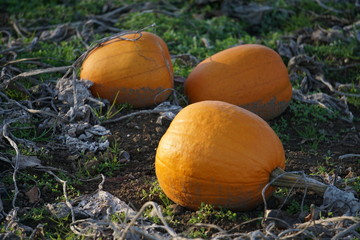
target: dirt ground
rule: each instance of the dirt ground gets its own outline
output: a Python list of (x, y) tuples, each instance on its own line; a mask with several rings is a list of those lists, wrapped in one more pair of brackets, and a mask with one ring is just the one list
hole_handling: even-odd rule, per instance
[[(151, 200), (161, 203), (160, 199), (152, 198), (143, 199), (141, 192), (144, 188), (148, 192), (152, 182), (156, 179), (154, 165), (156, 150), (159, 141), (171, 122), (163, 119), (162, 124), (157, 123), (158, 114), (148, 114), (142, 115), (106, 126), (110, 129), (113, 134), (110, 139), (119, 143), (122, 149), (128, 152), (131, 158), (115, 176), (107, 178), (104, 186), (104, 190), (108, 191), (122, 200), (128, 203), (136, 209), (138, 209), (147, 201)], [(352, 174), (360, 175), (360, 165), (357, 158), (346, 158), (339, 161), (338, 156), (350, 153), (360, 153), (360, 126), (359, 122), (347, 123), (341, 120), (337, 120), (334, 122), (328, 122), (318, 127), (327, 131), (327, 135), (339, 134), (339, 128), (352, 130), (343, 133), (334, 140), (329, 138), (319, 148), (316, 152), (306, 151), (302, 151), (302, 145), (308, 144), (302, 139), (300, 139), (291, 126), (288, 127), (289, 131), (290, 139), (284, 146), (286, 153), (287, 162), (286, 167), (286, 171), (303, 171), (307, 174), (315, 173), (319, 171), (318, 166), (324, 166), (327, 172), (332, 172), (337, 174), (341, 177), (345, 177), (351, 170)], [(175, 218), (182, 223), (174, 227), (178, 230), (182, 231), (186, 229), (186, 222), (196, 213), (175, 205)], [(208, 223), (213, 223), (225, 229), (232, 228), (242, 221), (231, 222), (224, 220), (208, 219)], [(308, 193), (304, 203), (308, 205), (312, 204), (321, 205), (322, 199), (312, 193)], [(269, 201), (269, 208), (277, 209), (284, 199), (273, 197)], [(258, 217), (263, 210), (263, 206), (260, 206), (253, 211), (245, 213), (250, 217)], [(290, 199), (300, 200), (303, 196), (302, 191), (297, 191)], [(244, 226), (247, 230), (259, 228), (258, 223), (254, 223), (248, 226)], [(283, 113), (284, 118), (291, 118), (291, 112), (288, 110)], [(284, 206), (285, 210), (290, 201), (289, 200)], [(331, 151), (330, 159), (325, 157), (329, 155)], [(273, 124), (276, 119), (268, 123)], [(294, 125), (298, 123), (290, 123)], [(87, 189), (91, 191), (94, 189)]]
[[(339, 100), (339, 96), (325, 88), (319, 88), (327, 82), (335, 87), (338, 83), (353, 84), (358, 96), (358, 80), (356, 72), (360, 57), (354, 53), (358, 48), (353, 42), (358, 43), (358, 8), (354, 6), (348, 11), (343, 10), (338, 15), (336, 9), (319, 6), (323, 13), (313, 12), (311, 4), (320, 5), (321, 1), (309, 2), (307, 9), (302, 9), (301, 1), (290, 1), (294, 6), (285, 11), (277, 7), (259, 24), (247, 24), (233, 37), (227, 37), (227, 31), (233, 32), (237, 28), (226, 23), (235, 24), (229, 19), (223, 22), (222, 18), (212, 21), (214, 16), (243, 15), (235, 12), (231, 4), (220, 8), (220, 1), (177, 1), (180, 6), (182, 2), (188, 7), (172, 8), (170, 1), (159, 1), (160, 5), (154, 5), (145, 0), (143, 4), (130, 5), (128, 11), (120, 6), (115, 10), (111, 0), (103, 9), (103, 14), (92, 17), (88, 14), (81, 19), (82, 28), (78, 28), (80, 19), (73, 19), (75, 22), (54, 28), (52, 26), (33, 32), (34, 23), (26, 24), (27, 20), (22, 19), (21, 15), (18, 23), (10, 21), (10, 14), (0, 21), (1, 28), (9, 32), (8, 36), (4, 33), (2, 38), (1, 77), (5, 76), (3, 82), (7, 82), (8, 78), (14, 81), (21, 75), (35, 69), (59, 66), (57, 61), (49, 65), (47, 61), (55, 57), (61, 58), (61, 66), (65, 65), (65, 54), (73, 62), (72, 53), (78, 51), (78, 40), (90, 45), (96, 35), (103, 36), (111, 33), (110, 29), (141, 29), (136, 25), (138, 18), (141, 28), (151, 23), (144, 13), (153, 11), (159, 23), (156, 31), (160, 36), (170, 35), (169, 48), (171, 53), (177, 56), (174, 60), (180, 70), (173, 72), (180, 75), (189, 67), (194, 67), (202, 55), (210, 55), (210, 51), (197, 51), (192, 44), (200, 37), (206, 49), (208, 40), (216, 47), (218, 42), (225, 48), (230, 46), (235, 38), (240, 38), (235, 42), (242, 43), (248, 37), (252, 41), (269, 44), (277, 34), (283, 34), (278, 25), (284, 24), (283, 18), (303, 27), (295, 30), (295, 26), (287, 26), (291, 34), (280, 38), (277, 50), (281, 56), (290, 59), (296, 59), (288, 70), (296, 82), (303, 87), (312, 84), (313, 88), (307, 89), (304, 93), (324, 91)], [(296, 118), (289, 107), (280, 117), (269, 122), (271, 126), (281, 123), (281, 117), (287, 121), (286, 134), (290, 139), (283, 141), (286, 157), (286, 171), (302, 171), (309, 175), (315, 175), (318, 180), (332, 184), (336, 178), (353, 178), (360, 175), (360, 157), (338, 158), (346, 154), (360, 154), (360, 108), (349, 104), (350, 110), (356, 118), (352, 123), (339, 119), (324, 121), (313, 120), (316, 127), (325, 137), (315, 149), (311, 149), (312, 139), (302, 138), (297, 131), (297, 126), (306, 130), (307, 124), (288, 120)], [(109, 124), (102, 125), (112, 132), (108, 139), (111, 145), (115, 144), (130, 157), (124, 160), (124, 156), (118, 156), (120, 169), (110, 172), (101, 172), (105, 177), (103, 188), (129, 205), (135, 210), (139, 210), (145, 202), (154, 201), (161, 205), (162, 201), (157, 194), (144, 196), (143, 192), (150, 193), (156, 180), (155, 169), (156, 147), (172, 121), (164, 119), (159, 123), (157, 114), (143, 114)], [(43, 172), (32, 169), (21, 170), (17, 172), (17, 185), (19, 192), (14, 205), (20, 209), (18, 215), (22, 224), (35, 228), (40, 223), (46, 223), (44, 230), (57, 235), (57, 221), (49, 218), (50, 212), (38, 222), (34, 216), (25, 216), (33, 210), (43, 211), (47, 204), (54, 204), (64, 200), (61, 186), (50, 176), (45, 177)], [(121, 154), (108, 151), (73, 155), (69, 153), (69, 147), (59, 142), (35, 142), (38, 147), (44, 146), (48, 152), (43, 155), (28, 146), (19, 149), (40, 158), (41, 165), (66, 170), (66, 179), (72, 179), (68, 190), (83, 195), (93, 193), (97, 190), (101, 179), (79, 183), (79, 178), (87, 175), (79, 172), (79, 165), (94, 177), (100, 177), (96, 168), (101, 160), (114, 158), (113, 154)], [(4, 228), (5, 216), (13, 207), (12, 198), (14, 194), (13, 168), (1, 158), (9, 161), (15, 156), (15, 152), (7, 139), (1, 137), (0, 146), (0, 198), (4, 205), (4, 215), (0, 206), (0, 235), (9, 230)], [(213, 224), (225, 230), (234, 229), (239, 232), (248, 232), (263, 229), (261, 219), (244, 225), (245, 221), (264, 216), (264, 206), (259, 206), (250, 212), (237, 212), (236, 221), (210, 215), (202, 219), (203, 223)], [(268, 209), (281, 209), (286, 211), (304, 199), (304, 206), (320, 206), (324, 200), (313, 193), (295, 189), (285, 199), (284, 194), (271, 196), (268, 200)], [(14, 111), (22, 112), (27, 106), (19, 107), (8, 94), (22, 90), (36, 104), (34, 109), (50, 109), (50, 103), (44, 103), (44, 108), (38, 98), (59, 96), (36, 87), (29, 92), (21, 83), (0, 97), (0, 105), (11, 106), (4, 109), (3, 113)], [(190, 219), (199, 214), (172, 203), (171, 207), (176, 216), (168, 222), (173, 229), (184, 236), (189, 236), (187, 231), (191, 228)], [(182, 18), (184, 11), (189, 11), (190, 7), (198, 9), (190, 16), (183, 16), (193, 18), (187, 29), (176, 26), (177, 15)], [(39, 189), (39, 198), (33, 196), (33, 203), (28, 195), (28, 191), (44, 179), (51, 179), (56, 186), (48, 185)], [(35, 113), (29, 117), (30, 126), (48, 117), (46, 111), (43, 115)], [(190, 25), (194, 25), (194, 31), (210, 28), (206, 32), (186, 38)], [(56, 111), (56, 116), (64, 110), (73, 106), (59, 101)], [(176, 84), (175, 89), (182, 89), (183, 76), (175, 76)], [(23, 79), (25, 83), (32, 82), (38, 84), (37, 74)], [(304, 16), (310, 17), (309, 24), (313, 21), (320, 25), (303, 26)], [(28, 125), (18, 124), (11, 125), (12, 130), (26, 129)], [(65, 225), (63, 235), (69, 234), (70, 216)], [(291, 217), (296, 218), (301, 213), (296, 205)], [(213, 24), (214, 28), (207, 24), (196, 26), (200, 19)], [(175, 35), (171, 32), (162, 32), (168, 28), (174, 28), (180, 35)], [(127, 109), (114, 118), (137, 111)], [(268, 8), (258, 5), (260, 15)], [(337, 53), (343, 49), (349, 51), (349, 55)], [(343, 1), (349, 4), (344, 6), (357, 5), (352, 1)], [(323, 83), (316, 77), (326, 76)], [(246, 1), (232, 1), (236, 4), (242, 2), (250, 6)], [(355, 194), (360, 194), (360, 185), (358, 185)], [(284, 5), (290, 4), (286, 1), (276, 1)], [(60, 45), (62, 50), (58, 57), (57, 49)], [(336, 181), (335, 186), (345, 190), (345, 185), (338, 186)], [(31, 69), (27, 69), (27, 64), (35, 64)], [(51, 82), (49, 77), (38, 78)], [(309, 48), (302, 56), (304, 46)], [(62, 128), (56, 135), (65, 133)], [(178, 43), (176, 39), (182, 39), (183, 44)], [(41, 18), (33, 22), (44, 22)], [(76, 194), (68, 197), (74, 200)], [(221, 33), (225, 38), (217, 38)], [(145, 22), (141, 24), (142, 14)], [(45, 55), (38, 50), (45, 50)], [(291, 14), (299, 14), (291, 18)], [(16, 65), (23, 62), (24, 66)], [(49, 42), (55, 42), (50, 47)], [(80, 34), (79, 38), (72, 38)], [(323, 48), (330, 46), (337, 48)], [(86, 121), (82, 117), (79, 121)], [(0, 85), (1, 95), (3, 90)]]
[[(143, 197), (142, 190), (149, 191), (156, 179), (154, 165), (156, 150), (158, 143), (170, 124), (170, 120), (162, 119), (161, 123), (157, 122), (159, 114), (143, 114), (114, 123), (105, 125), (112, 133), (109, 139), (111, 143), (116, 142), (121, 149), (130, 155), (130, 160), (122, 164), (122, 167), (111, 176), (106, 176), (106, 172), (102, 173), (107, 177), (103, 188), (137, 210), (146, 202), (151, 200), (161, 204), (161, 200), (157, 196)], [(308, 150), (307, 142), (296, 134), (294, 127), (297, 123), (292, 121), (287, 128), (289, 132), (290, 139), (284, 143), (287, 161), (286, 166), (286, 171), (303, 171), (307, 174), (319, 173), (319, 166), (323, 167), (324, 172), (336, 174), (341, 177), (345, 177), (349, 174), (360, 176), (360, 166), (358, 158), (347, 158), (340, 160), (339, 156), (350, 153), (360, 154), (360, 124), (357, 120), (351, 124), (339, 119), (333, 121), (325, 122), (317, 126), (327, 132), (326, 136), (337, 136), (333, 138), (329, 137), (313, 152)], [(204, 219), (204, 223), (214, 224), (226, 230), (236, 227), (243, 222), (245, 215), (247, 219), (259, 217), (263, 214), (263, 205), (254, 210), (244, 213), (237, 213), (237, 221), (229, 221), (225, 219), (212, 218)], [(72, 173), (76, 173), (76, 164), (72, 163), (65, 150), (53, 153), (52, 159), (48, 159), (42, 163), (43, 165), (62, 168)], [(35, 204), (29, 204), (28, 199), (24, 194), (29, 186), (20, 185), (20, 193), (17, 204), (24, 207), (38, 206), (42, 204), (51, 203), (59, 196), (52, 193), (51, 189), (41, 189), (41, 200)], [(197, 213), (190, 211), (175, 204), (172, 206), (177, 224), (169, 224), (178, 232), (183, 232), (189, 229), (188, 220)], [(82, 194), (91, 193), (98, 189), (99, 179), (77, 186)], [(322, 198), (310, 192), (306, 196), (304, 204), (308, 206), (313, 204), (319, 207), (322, 203)], [(284, 201), (284, 197), (274, 196), (268, 200), (268, 209), (278, 209)], [(283, 210), (294, 200), (301, 202), (303, 195), (302, 191), (296, 190), (284, 204)], [(237, 231), (252, 231), (261, 228), (260, 221), (256, 221), (241, 227)], [(288, 109), (281, 115), (287, 119), (292, 119), (292, 112)], [(5, 211), (10, 207), (10, 201), (4, 201)], [(33, 222), (25, 222), (30, 226), (34, 227), (39, 223)], [(9, 167), (5, 164), (0, 162), (1, 170)], [(356, 116), (360, 113), (354, 108), (352, 113)], [(275, 124), (278, 118), (269, 122), (270, 125)], [(108, 153), (98, 153), (106, 158), (106, 154), (112, 154)], [(323, 175), (325, 182), (329, 177), (325, 175)], [(82, 160), (78, 159), (80, 165)]]

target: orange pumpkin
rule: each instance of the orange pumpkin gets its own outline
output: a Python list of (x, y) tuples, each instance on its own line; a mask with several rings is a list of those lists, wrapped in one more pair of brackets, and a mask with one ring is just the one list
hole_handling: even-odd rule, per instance
[(195, 67), (185, 82), (185, 91), (191, 103), (206, 100), (216, 100), (228, 102), (242, 107), (257, 114), (265, 120), (269, 120), (278, 116), (286, 109), (291, 99), (292, 93), (292, 89), (287, 70), (280, 56), (273, 50), (265, 46), (254, 44), (245, 44), (222, 51), (208, 58)]
[(89, 80), (94, 83), (90, 89), (93, 95), (108, 99), (111, 103), (116, 99), (116, 103), (128, 103), (137, 108), (148, 107), (165, 101), (170, 94), (173, 87), (173, 70), (170, 56), (165, 42), (159, 37), (154, 34), (146, 32), (123, 35), (120, 39), (114, 39), (104, 43), (92, 51), (84, 61), (81, 69), (80, 78)]
[[(188, 106), (179, 112), (160, 141), (156, 153), (155, 167), (157, 178), (162, 189), (167, 196), (176, 203), (193, 210), (198, 209), (202, 202), (217, 207), (223, 207), (235, 210), (249, 210), (262, 203), (262, 190), (269, 181), (271, 172), (277, 167), (285, 168), (285, 156), (282, 144), (278, 137), (266, 122), (258, 116), (246, 110), (235, 105), (219, 101), (202, 101)], [(270, 195), (275, 188), (270, 187), (266, 193), (266, 197)]]

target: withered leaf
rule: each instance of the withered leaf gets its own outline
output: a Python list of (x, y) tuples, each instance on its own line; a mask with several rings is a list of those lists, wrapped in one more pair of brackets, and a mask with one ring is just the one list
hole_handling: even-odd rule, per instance
[(37, 186), (33, 186), (30, 190), (25, 193), (25, 195), (29, 198), (29, 202), (31, 203), (35, 203), (39, 201), (40, 197), (40, 191)]

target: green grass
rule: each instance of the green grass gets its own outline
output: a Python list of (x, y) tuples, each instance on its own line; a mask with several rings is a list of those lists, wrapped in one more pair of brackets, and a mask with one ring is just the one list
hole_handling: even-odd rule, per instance
[(300, 12), (300, 13), (296, 15), (292, 15), (289, 19), (289, 22), (285, 28), (285, 32), (291, 32), (295, 30), (303, 28), (309, 26), (311, 26), (313, 23), (311, 19), (312, 18), (309, 18), (308, 14), (304, 13), (305, 12)]
[[(219, 51), (227, 48), (238, 43), (246, 34), (243, 29), (243, 25), (237, 21), (224, 16), (206, 20), (194, 19), (185, 14), (175, 18), (166, 15), (153, 13), (133, 13), (120, 20), (117, 26), (123, 29), (130, 29), (134, 30), (141, 29), (154, 23), (157, 25), (154, 29), (149, 29), (164, 39), (173, 55), (188, 53), (195, 56), (201, 60)], [(209, 48), (206, 48), (203, 38), (207, 40), (209, 44)], [(249, 36), (246, 40), (251, 40)]]
[(131, 105), (126, 103), (124, 104), (118, 104), (117, 105), (116, 100), (118, 96), (118, 92), (114, 100), (111, 104), (110, 106), (104, 106), (100, 105), (97, 109), (93, 108), (92, 107), (92, 111), (100, 122), (103, 122), (110, 119), (114, 117), (122, 111), (124, 110), (128, 110), (132, 109), (132, 106)]
[(225, 209), (221, 208), (219, 209), (215, 209), (213, 205), (201, 203), (200, 209), (196, 211), (189, 221), (190, 224), (200, 223), (204, 223), (207, 222), (212, 219), (220, 220), (221, 219), (225, 219), (229, 221), (235, 221), (237, 218), (237, 213), (233, 212), (230, 210)]
[(84, 237), (80, 237), (71, 231), (69, 231), (69, 229), (71, 221), (71, 217), (72, 216), (68, 215), (67, 216), (59, 218), (54, 217), (50, 216), (47, 220), (48, 221), (44, 228), (45, 228), (45, 236), (51, 239), (58, 240), (62, 239), (66, 240), (77, 239), (85, 239)]
[(5, 94), (11, 99), (18, 101), (28, 100), (29, 98), (29, 96), (25, 94), (25, 93), (15, 89), (11, 89), (9, 88), (5, 90)]
[(300, 211), (301, 213), (301, 210), (308, 212), (309, 212), (309, 206), (303, 206), (303, 209), (301, 209), (301, 203), (299, 201), (293, 200), (288, 204), (288, 205), (285, 210), (287, 213), (292, 214), (294, 215), (299, 213)]
[[(161, 206), (162, 213), (167, 222), (173, 226), (179, 224), (179, 220), (175, 219), (175, 214), (173, 209), (173, 205), (174, 203), (168, 198), (160, 187), (158, 181), (152, 181), (154, 182), (150, 182), (150, 186), (149, 189), (142, 189), (140, 193), (141, 199), (143, 200), (150, 201), (154, 201), (160, 204)], [(152, 208), (149, 208), (145, 210), (144, 215), (146, 217), (152, 222), (157, 224), (161, 223), (161, 222), (160, 218), (156, 215), (152, 214)]]
[(200, 226), (201, 227), (196, 227), (196, 224), (206, 223), (216, 221), (223, 221), (234, 222), (238, 220), (238, 215), (237, 213), (230, 210), (224, 209), (225, 208), (216, 209), (211, 205), (202, 203), (200, 207), (197, 211), (193, 213), (191, 217), (188, 221), (188, 224), (193, 227), (189, 229), (187, 235), (192, 238), (203, 238), (208, 239), (210, 236), (211, 232), (209, 228)]
[[(38, 58), (38, 62), (39, 61), (50, 66), (66, 66), (70, 65), (86, 50), (84, 45), (82, 45), (79, 38), (75, 37), (69, 41), (53, 42), (44, 42), (40, 41), (34, 48), (32, 51), (24, 51), (19, 53), (18, 58)], [(50, 74), (43, 74), (39, 75), (41, 81), (47, 81), (50, 79), (56, 79), (64, 75), (60, 73), (52, 73)], [(16, 65), (25, 71), (29, 71), (34, 69), (43, 68), (47, 67), (41, 67), (31, 64), (24, 63), (20, 63)], [(24, 39), (23, 41), (25, 44), (30, 42), (33, 40), (34, 36)]]
[(360, 60), (360, 47), (357, 40), (353, 37), (346, 40), (337, 40), (329, 44), (325, 44), (307, 45), (305, 48), (308, 53), (312, 56), (315, 56), (322, 61), (330, 65), (334, 63), (338, 63), (339, 59)]
[(110, 145), (107, 151), (101, 152), (97, 154), (90, 153), (83, 154), (79, 161), (76, 162), (77, 168), (76, 176), (81, 179), (91, 178), (98, 175), (102, 173), (106, 175), (106, 177), (112, 177), (116, 172), (120, 170), (124, 167), (124, 163), (120, 161), (121, 159), (123, 150), (115, 140)]
[[(336, 120), (339, 114), (335, 111), (331, 112), (319, 106), (306, 104), (295, 101), (292, 101), (289, 106), (288, 112), (289, 112), (287, 117), (282, 116), (270, 122), (272, 129), (276, 132), (280, 139), (284, 144), (288, 144), (291, 139), (299, 138), (305, 143), (302, 146), (304, 151), (318, 151), (319, 145), (325, 142), (327, 138), (333, 139), (337, 137), (336, 135), (330, 136), (327, 135), (326, 130), (322, 126), (328, 122)], [(289, 129), (293, 130), (290, 133)]]
[(324, 108), (321, 107), (317, 105), (312, 105), (301, 103), (296, 101), (292, 101), (289, 106), (289, 108), (293, 116), (292, 115), (292, 120), (295, 122), (299, 124), (308, 123), (313, 123), (318, 121), (321, 122), (325, 122), (333, 120), (339, 115), (336, 111), (332, 112), (330, 112)]
[[(355, 181), (354, 181), (350, 183), (349, 183), (348, 179), (345, 179), (345, 182), (355, 190), (353, 191), (360, 192), (360, 177), (356, 177)], [(360, 163), (360, 158), (358, 161), (359, 165)]]
[(148, 190), (142, 189), (141, 193), (142, 199), (142, 200), (146, 200), (151, 201), (155, 199), (159, 199), (161, 204), (166, 207), (167, 207), (174, 203), (168, 198), (162, 190), (158, 182), (159, 181), (155, 181), (151, 183), (150, 182), (150, 187)]
[(287, 120), (283, 117), (280, 117), (280, 118), (273, 121), (271, 125), (272, 128), (276, 133), (279, 137), (281, 141), (281, 142), (286, 143), (290, 140), (290, 136), (288, 132), (287, 132), (289, 124)]
[(52, 129), (39, 129), (36, 123), (14, 123), (12, 127), (14, 136), (20, 139), (25, 139), (36, 142), (40, 142), (51, 141), (52, 137), (52, 135), (51, 137)]
[(316, 151), (321, 143), (325, 141), (326, 137), (324, 133), (320, 130), (318, 128), (315, 124), (309, 124), (309, 125), (302, 127), (297, 128), (295, 129), (299, 136), (306, 144), (310, 149)]
[[(45, 204), (38, 203), (32, 204), (32, 207), (26, 208), (22, 208), (23, 210), (17, 213), (20, 222), (28, 226), (35, 228), (40, 223), (44, 225), (44, 230), (45, 236), (49, 239), (82, 239), (75, 235), (70, 229), (71, 218), (70, 214), (64, 217), (57, 218), (48, 211)], [(17, 178), (17, 184), (22, 188), (26, 187), (28, 189), (35, 185), (40, 191), (42, 201), (53, 203), (62, 202), (65, 200), (63, 192), (63, 184), (56, 181), (54, 177), (47, 173), (33, 171), (31, 169), (27, 170), (18, 171)], [(66, 174), (60, 172), (56, 173), (59, 178), (67, 182), (67, 194), (69, 199), (73, 199), (81, 195), (78, 189), (77, 191), (78, 186), (82, 184), (78, 179), (71, 178)], [(4, 184), (11, 186), (12, 184), (12, 173), (8, 172), (7, 174), (3, 174), (1, 179)], [(3, 204), (10, 204), (14, 193), (9, 191), (9, 196), (6, 198), (2, 198)], [(0, 233), (9, 231), (9, 229), (5, 229), (3, 223), (0, 222)], [(19, 198), (26, 200), (26, 197), (18, 195), (17, 207), (19, 205)], [(20, 230), (15, 232), (19, 236), (24, 236)]]
[[(102, 6), (106, 3), (106, 0), (84, 0), (80, 1), (68, 0), (63, 1), (55, 0), (35, 0), (24, 1), (10, 0), (3, 0), (2, 4), (4, 7), (14, 18), (21, 19), (33, 20), (42, 19), (42, 21), (38, 21), (37, 24), (42, 25), (47, 24), (51, 25), (52, 24), (64, 23), (79, 20), (85, 17), (89, 14), (100, 14), (102, 10)], [(44, 18), (44, 16), (52, 16), (49, 18)]]
[[(359, 109), (360, 107), (360, 98), (358, 97), (348, 97), (348, 99), (347, 99), (349, 103), (353, 105), (357, 108)], [(353, 87), (354, 88), (350, 89), (349, 93), (358, 94), (360, 94), (360, 90), (357, 89)]]

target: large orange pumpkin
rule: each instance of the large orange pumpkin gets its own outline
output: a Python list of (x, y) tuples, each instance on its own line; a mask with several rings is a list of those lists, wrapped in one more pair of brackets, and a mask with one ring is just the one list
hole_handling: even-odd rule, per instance
[[(203, 203), (235, 210), (249, 210), (262, 203), (262, 190), (269, 181), (271, 172), (277, 167), (285, 168), (285, 156), (282, 144), (278, 137), (266, 122), (258, 116), (246, 110), (235, 105), (219, 101), (202, 101), (188, 106), (179, 112), (160, 141), (156, 153), (155, 167), (157, 178), (162, 189), (167, 196), (176, 203), (190, 209), (197, 209)], [(267, 197), (273, 192), (274, 188), (270, 187), (266, 193)]]
[(129, 103), (135, 107), (148, 107), (166, 100), (170, 94), (173, 87), (173, 70), (170, 56), (166, 44), (161, 38), (154, 34), (146, 32), (123, 35), (120, 39), (114, 39), (104, 43), (92, 51), (84, 61), (81, 69), (80, 78), (89, 80), (94, 83), (90, 90), (94, 96), (98, 96), (107, 99), (112, 102), (116, 99), (116, 103)]
[(216, 100), (228, 102), (240, 106), (257, 114), (265, 120), (269, 120), (276, 117), (282, 113), (288, 105), (292, 95), (292, 89), (287, 70), (280, 56), (273, 50), (265, 46), (254, 44), (245, 44), (222, 51), (208, 58), (195, 67), (185, 82), (185, 91), (191, 103), (206, 100)]

